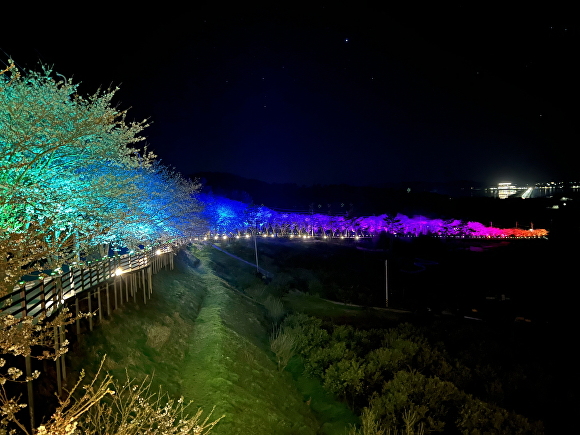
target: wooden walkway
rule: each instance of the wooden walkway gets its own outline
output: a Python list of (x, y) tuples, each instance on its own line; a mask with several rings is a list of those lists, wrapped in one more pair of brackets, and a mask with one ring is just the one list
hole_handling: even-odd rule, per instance
[[(116, 307), (123, 298), (119, 292), (124, 288), (126, 299), (129, 295), (136, 297), (137, 290), (143, 290), (144, 302), (151, 293), (151, 276), (163, 267), (169, 264), (171, 269), (173, 262), (173, 251), (174, 245), (163, 245), (156, 248), (147, 250), (132, 254), (110, 257), (78, 267), (72, 267), (68, 273), (57, 274), (37, 280), (20, 283), (13, 292), (0, 298), (0, 312), (18, 317), (30, 316), (37, 318), (42, 314), (49, 316), (72, 299), (78, 307), (78, 300), (88, 299), (89, 311), (92, 311), (92, 298), (94, 297), (100, 318), (104, 307), (109, 315), (112, 303)], [(106, 304), (100, 299), (100, 290), (105, 290), (106, 296)], [(109, 295), (109, 289), (113, 290), (114, 295)]]
[[(0, 298), (0, 314), (13, 316), (19, 318), (30, 316), (35, 320), (44, 315), (49, 318), (65, 306), (74, 314), (78, 316), (81, 312), (97, 314), (81, 320), (77, 318), (73, 330), (78, 338), (81, 333), (81, 322), (85, 322), (82, 329), (88, 329), (92, 331), (95, 321), (111, 316), (113, 310), (132, 300), (136, 302), (141, 296), (145, 304), (153, 292), (152, 276), (163, 268), (173, 269), (175, 251), (190, 240), (182, 240), (174, 243), (162, 245), (137, 253), (111, 257), (78, 267), (73, 267), (69, 272), (19, 284), (13, 292)], [(64, 354), (55, 360), (58, 395), (62, 397), (63, 382), (66, 378), (66, 368)], [(66, 327), (53, 327), (54, 348), (58, 349), (66, 340)], [(32, 383), (28, 382), (27, 387), (31, 426), (34, 427), (34, 406)], [(25, 357), (25, 370), (28, 377), (32, 374), (31, 357)]]

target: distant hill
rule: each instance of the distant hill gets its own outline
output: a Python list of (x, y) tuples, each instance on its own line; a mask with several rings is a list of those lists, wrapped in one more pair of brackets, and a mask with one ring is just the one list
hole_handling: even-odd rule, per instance
[(294, 183), (269, 183), (254, 179), (250, 179), (229, 173), (215, 172), (198, 172), (189, 176), (197, 179), (203, 184), (203, 193), (211, 193), (247, 203), (262, 204), (272, 209), (359, 216), (364, 215), (403, 213), (409, 215), (421, 214), (428, 216), (446, 215), (449, 211), (449, 195), (430, 191), (428, 183), (410, 183), (388, 186), (353, 186), (344, 184), (336, 185), (323, 185), (301, 186)]
[[(324, 185), (300, 186), (294, 183), (269, 183), (254, 179), (245, 178), (231, 173), (213, 172), (198, 172), (189, 176), (198, 179), (202, 184), (204, 193), (214, 194), (250, 204), (264, 205), (278, 211), (308, 212), (352, 216), (365, 216), (385, 214), (394, 215), (400, 213), (408, 216), (421, 215), (431, 218), (456, 219), (479, 222), (501, 228), (515, 227), (528, 228), (533, 224), (535, 228), (545, 228), (557, 233), (557, 227), (567, 228), (566, 233), (572, 228), (574, 233), (578, 233), (578, 226), (568, 223), (570, 216), (576, 217), (580, 214), (577, 210), (573, 213), (569, 204), (570, 210), (553, 210), (549, 198), (528, 199), (524, 200), (520, 198), (500, 199), (470, 195), (480, 187), (471, 182), (461, 181), (445, 184), (409, 182), (396, 185), (374, 186)], [(455, 192), (454, 196), (443, 192)]]

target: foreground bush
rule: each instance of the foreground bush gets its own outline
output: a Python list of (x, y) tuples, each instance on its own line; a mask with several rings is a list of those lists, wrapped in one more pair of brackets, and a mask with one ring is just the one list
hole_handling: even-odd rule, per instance
[(448, 356), (444, 349), (433, 345), (412, 325), (406, 324), (387, 330), (360, 331), (348, 326), (325, 325), (318, 319), (304, 315), (293, 315), (286, 318), (282, 324), (285, 333), (294, 335), (296, 351), (304, 360), (305, 373), (320, 380), (326, 389), (346, 401), (351, 408), (361, 414), (362, 427), (352, 429), (351, 434), (361, 435), (414, 434), (435, 432), (471, 435), (496, 434), (543, 434), (543, 424), (530, 422), (524, 417), (492, 403), (488, 403), (465, 392), (460, 386), (470, 383), (471, 373), (469, 369)]

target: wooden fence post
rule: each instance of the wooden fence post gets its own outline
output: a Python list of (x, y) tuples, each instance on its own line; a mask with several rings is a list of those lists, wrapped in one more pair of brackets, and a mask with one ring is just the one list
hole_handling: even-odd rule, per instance
[(45, 315), (46, 314), (45, 309), (46, 308), (45, 301), (45, 291), (44, 278), (42, 279), (40, 297), (41, 315)]
[(75, 303), (76, 327), (77, 338), (80, 339), (80, 322), (78, 317), (79, 315), (79, 302), (78, 297), (75, 293)]
[[(91, 294), (92, 290), (90, 290), (87, 292), (88, 298), (88, 308), (89, 314), (92, 313), (92, 307)], [(89, 328), (91, 332), (93, 329), (93, 322), (92, 315), (89, 315)]]
[[(34, 398), (33, 394), (32, 381), (27, 381), (27, 387), (28, 403), (30, 419), (31, 427), (34, 430), (36, 426), (35, 423), (35, 417), (34, 413), (35, 409), (34, 404)], [(31, 360), (30, 356), (26, 356), (25, 359), (26, 377), (32, 377)]]
[(141, 276), (142, 288), (144, 300), (144, 304), (146, 304), (146, 299), (147, 301), (146, 294), (147, 294), (145, 278), (145, 269), (141, 269), (140, 274)]
[(113, 282), (114, 286), (114, 294), (115, 306), (115, 310), (119, 309), (118, 308), (117, 295), (117, 289), (118, 277), (115, 277)]
[(100, 283), (97, 287), (97, 300), (99, 316), (99, 320), (101, 323), (102, 319), (102, 312), (101, 293), (101, 287)]
[[(62, 398), (62, 386), (61, 367), (61, 363), (60, 358), (59, 356), (56, 360), (57, 382), (57, 386), (58, 396)], [(55, 350), (60, 348), (59, 337), (59, 335), (57, 331), (57, 327), (55, 325), (54, 330), (54, 340)]]
[(152, 268), (148, 268), (148, 282), (149, 298), (151, 298), (152, 290)]

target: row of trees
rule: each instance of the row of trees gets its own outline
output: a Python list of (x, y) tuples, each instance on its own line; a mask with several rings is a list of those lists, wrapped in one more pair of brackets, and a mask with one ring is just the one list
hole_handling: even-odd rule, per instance
[(77, 93), (78, 85), (45, 67), (38, 71), (21, 72), (10, 60), (9, 65), (0, 72), (0, 296), (11, 291), (22, 275), (36, 269), (56, 269), (64, 264), (78, 261), (79, 255), (106, 256), (111, 248), (127, 247), (132, 249), (155, 242), (201, 232), (200, 207), (195, 197), (200, 186), (156, 161), (154, 154), (139, 145), (144, 139), (140, 134), (148, 126), (147, 121), (127, 122), (127, 113), (114, 107), (112, 101), (118, 89), (100, 90), (86, 98)]
[[(201, 207), (196, 197), (200, 186), (154, 160), (155, 155), (139, 144), (145, 139), (140, 135), (148, 121), (128, 122), (126, 112), (113, 107), (112, 101), (118, 89), (100, 90), (86, 98), (78, 94), (78, 85), (45, 67), (37, 71), (20, 71), (10, 59), (7, 67), (0, 71), (0, 297), (11, 293), (19, 280), (33, 271), (59, 270), (65, 264), (71, 265), (85, 258), (103, 258), (112, 250), (143, 248), (151, 244), (199, 234), (205, 231), (200, 215)], [(34, 428), (23, 424), (22, 408), (26, 407), (15, 392), (14, 385), (30, 383), (41, 374), (37, 371), (25, 376), (17, 364), (21, 357), (41, 359), (55, 359), (67, 351), (67, 341), (59, 345), (54, 342), (55, 331), (75, 320), (64, 310), (51, 318), (13, 317), (7, 307), (9, 299), (0, 304), (0, 433), (31, 433), (59, 435), (78, 433), (114, 433), (118, 434), (155, 433), (208, 433), (216, 422), (200, 419), (201, 410), (188, 417), (185, 404), (150, 392), (148, 383), (117, 383), (108, 374), (84, 387), (85, 393), (65, 398), (49, 420)]]
[(205, 215), (211, 231), (216, 234), (235, 234), (256, 228), (264, 232), (283, 236), (293, 234), (338, 236), (371, 235), (383, 232), (407, 236), (430, 235), (448, 237), (542, 237), (549, 233), (544, 229), (502, 229), (484, 225), (478, 222), (468, 222), (455, 219), (433, 219), (422, 216), (408, 217), (399, 213), (394, 216), (387, 215), (354, 217), (334, 216), (317, 213), (306, 214), (302, 213), (279, 212), (263, 206), (257, 207), (222, 197), (202, 194), (202, 200), (206, 206)]

